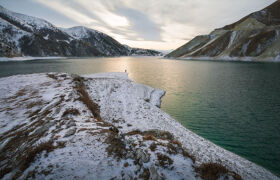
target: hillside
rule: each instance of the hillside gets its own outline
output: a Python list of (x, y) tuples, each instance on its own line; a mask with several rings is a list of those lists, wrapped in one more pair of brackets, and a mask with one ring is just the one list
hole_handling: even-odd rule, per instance
[[(139, 54), (137, 49), (131, 48), (121, 44), (110, 36), (92, 29), (80, 26), (67, 29), (59, 28), (42, 19), (21, 14), (10, 11), (0, 6), (0, 57), (9, 57), (32, 56), (40, 57), (45, 56), (79, 57), (84, 56), (119, 56), (142, 55), (149, 55), (153, 56), (157, 55), (161, 55), (161, 53), (156, 51), (143, 49)], [(133, 49), (134, 53), (131, 53), (131, 49)]]
[(280, 38), (279, 34), (280, 30), (280, 2), (276, 0), (276, 2), (260, 11), (255, 12), (243, 18), (237, 22), (215, 30), (208, 35), (204, 35), (198, 36), (193, 39), (181, 47), (166, 55), (166, 57), (175, 58), (198, 59), (232, 60), (246, 60), (269, 61), (275, 61), (280, 60)]

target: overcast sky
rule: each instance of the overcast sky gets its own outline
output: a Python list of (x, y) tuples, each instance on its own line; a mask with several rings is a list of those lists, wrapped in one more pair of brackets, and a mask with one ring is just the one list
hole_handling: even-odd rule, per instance
[(60, 27), (70, 27), (80, 25), (86, 26), (103, 32), (113, 37), (122, 43), (135, 47), (148, 48), (162, 50), (174, 49), (184, 44), (197, 35), (202, 34), (207, 34), (214, 29), (236, 21), (252, 12), (259, 10), (276, 1), (274, 0), (0, 0), (0, 5), (11, 10), (33, 16), (42, 18)]

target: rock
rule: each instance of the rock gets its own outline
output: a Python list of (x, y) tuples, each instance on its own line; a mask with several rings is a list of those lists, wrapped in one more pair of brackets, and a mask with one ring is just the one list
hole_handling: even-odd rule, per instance
[(39, 136), (43, 134), (49, 130), (49, 128), (55, 124), (55, 122), (50, 122), (45, 125), (37, 129), (34, 133), (34, 135)]
[(151, 166), (150, 171), (151, 176), (150, 177), (151, 180), (163, 180), (164, 178), (163, 177), (159, 175), (155, 167), (153, 166)]
[(124, 142), (126, 145), (131, 145), (134, 141), (130, 139), (125, 139)]
[(142, 166), (136, 165), (136, 171), (140, 171), (141, 167)]
[(115, 127), (110, 127), (109, 130), (115, 133), (119, 133), (119, 130)]
[(134, 154), (132, 152), (128, 152), (126, 155), (126, 159), (134, 159)]
[(76, 123), (72, 121), (67, 125), (67, 129), (68, 128), (75, 126), (76, 126)]
[(76, 131), (76, 128), (72, 128), (70, 129), (65, 133), (64, 137), (68, 137), (74, 135)]
[(140, 162), (139, 163), (143, 164), (141, 163), (145, 163), (149, 162), (150, 158), (150, 155), (146, 153), (141, 149), (137, 149), (135, 153), (135, 155), (136, 159)]

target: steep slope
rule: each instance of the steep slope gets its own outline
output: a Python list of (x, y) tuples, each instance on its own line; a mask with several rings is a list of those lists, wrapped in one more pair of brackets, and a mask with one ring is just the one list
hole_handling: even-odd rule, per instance
[(1, 28), (0, 34), (1, 46), (6, 48), (1, 48), (1, 52), (0, 56), (8, 57), (17, 56), (81, 56), (100, 56), (105, 54), (100, 52), (86, 43), (72, 38), (67, 34), (60, 30), (50, 23), (44, 20), (37, 18), (25, 15), (12, 12), (0, 6), (0, 22)]
[(126, 48), (121, 44), (111, 37), (105, 34), (98, 31), (81, 26), (77, 26), (79, 27), (74, 27), (67, 29), (60, 29), (62, 30), (75, 39), (84, 41), (91, 45), (92, 47), (96, 48), (99, 52), (103, 52), (104, 54), (108, 56), (117, 55), (128, 55), (128, 52)]
[(215, 30), (208, 35), (199, 36), (195, 38), (181, 47), (170, 53), (165, 57), (187, 58), (202, 59), (236, 60), (256, 60), (260, 61), (271, 60), (280, 60), (280, 38), (279, 34), (280, 30), (280, 2), (276, 0), (276, 2), (260, 11), (251, 14), (243, 18), (237, 22)]
[(88, 43), (99, 51), (105, 53), (105, 55), (110, 56), (114, 55), (125, 56), (141, 55), (152, 56), (158, 56), (163, 55), (159, 52), (154, 50), (143, 49), (137, 48), (132, 48), (126, 45), (123, 45), (111, 37), (103, 33), (86, 27), (80, 26), (75, 26), (77, 27), (67, 28), (59, 28), (63, 31), (69, 35), (73, 38), (79, 40), (81, 40)]
[[(58, 28), (45, 20), (21, 14), (12, 12), (0, 6), (0, 57), (29, 56), (71, 56), (124, 56), (131, 55), (129, 48), (121, 44), (111, 37), (103, 33), (84, 27), (75, 27), (67, 29)], [(144, 55), (154, 55), (145, 49)], [(160, 55), (160, 53), (156, 51), (156, 55)], [(142, 53), (138, 54), (142, 56)]]
[(163, 53), (159, 52), (155, 50), (145, 49), (137, 48), (133, 48), (126, 45), (125, 46), (127, 49), (130, 56), (163, 56)]

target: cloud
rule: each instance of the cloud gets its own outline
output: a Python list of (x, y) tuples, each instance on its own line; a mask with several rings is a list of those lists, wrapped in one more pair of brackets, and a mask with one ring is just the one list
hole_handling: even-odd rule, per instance
[[(69, 18), (59, 11), (52, 9), (54, 8), (49, 8), (36, 0), (26, 0), (22, 1), (18, 0), (0, 0), (0, 4), (5, 7), (15, 12), (16, 12), (33, 16), (48, 20), (52, 23), (57, 24), (61, 26), (68, 26), (79, 25), (71, 18)], [(32, 11), (29, 10), (32, 9)]]
[(118, 8), (116, 12), (116, 13), (120, 14), (124, 16), (129, 20), (130, 24), (130, 30), (136, 32), (137, 32), (138, 36), (144, 40), (155, 41), (160, 41), (162, 40), (160, 36), (161, 34), (161, 30), (160, 25), (157, 24), (152, 21), (148, 16), (141, 12), (137, 10), (130, 8)]
[(97, 21), (93, 18), (89, 16), (83, 12), (81, 12), (76, 9), (70, 5), (67, 5), (68, 4), (67, 2), (64, 6), (62, 2), (63, 1), (58, 0), (56, 1), (52, 0), (48, 1), (42, 0), (37, 0), (41, 3), (48, 7), (60, 12), (61, 13), (65, 16), (72, 19), (74, 21), (80, 24), (98, 24), (98, 21)]
[[(200, 34), (207, 34), (214, 29), (234, 22), (254, 11), (259, 10), (274, 2), (276, 0), (234, 0), (198, 0), (194, 1), (190, 0), (143, 0), (139, 1), (135, 0), (24, 0), (24, 4), (22, 0), (2, 0), (0, 4), (5, 4), (12, 10), (14, 9), (21, 12), (29, 12), (28, 14), (40, 17), (44, 14), (44, 18), (59, 26), (68, 26), (83, 25), (103, 32), (111, 36), (124, 44), (145, 48), (162, 49), (174, 49)], [(30, 6), (35, 10), (30, 12)], [(49, 17), (45, 15), (49, 13)]]

